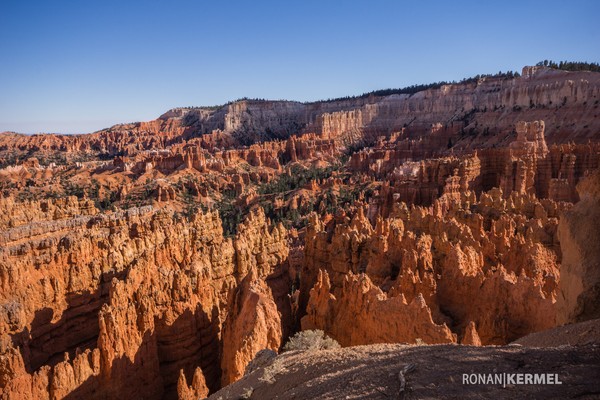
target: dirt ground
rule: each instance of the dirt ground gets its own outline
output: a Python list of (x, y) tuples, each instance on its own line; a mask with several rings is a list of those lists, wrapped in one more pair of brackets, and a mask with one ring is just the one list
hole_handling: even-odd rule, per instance
[[(254, 371), (235, 383), (212, 395), (210, 399), (424, 399), (481, 399), (485, 398), (506, 399), (600, 399), (600, 320), (562, 327), (528, 336), (511, 345), (478, 347), (455, 345), (429, 345), (421, 346), (394, 344), (382, 344), (307, 352), (290, 352), (279, 355), (264, 367)], [(497, 385), (489, 384), (463, 384), (463, 374), (496, 374), (522, 374), (557, 374), (562, 384)]]
[(600, 318), (571, 325), (567, 325), (528, 335), (517, 340), (513, 343), (519, 344), (530, 347), (555, 347), (565, 345), (570, 345), (574, 346), (587, 344), (600, 343)]

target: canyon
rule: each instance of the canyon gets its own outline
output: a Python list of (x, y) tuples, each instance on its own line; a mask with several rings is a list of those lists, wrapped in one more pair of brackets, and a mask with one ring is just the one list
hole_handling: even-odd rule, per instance
[[(558, 360), (567, 350), (518, 350), (508, 344), (534, 333), (600, 318), (600, 228), (600, 72), (570, 72), (540, 66), (524, 68), (520, 77), (493, 76), (430, 88), (411, 94), (372, 95), (310, 103), (242, 99), (222, 106), (172, 109), (153, 121), (117, 125), (95, 133), (77, 135), (1, 133), (0, 144), (0, 399), (103, 399), (107, 398), (194, 399), (229, 391), (239, 397), (245, 381), (261, 378), (247, 367), (263, 349), (279, 352), (297, 331), (321, 330), (344, 348), (332, 353), (331, 360), (372, 356), (383, 362), (397, 352), (418, 358), (419, 347), (429, 360), (437, 347), (456, 363), (462, 351), (488, 361), (498, 357)], [(294, 361), (310, 368), (309, 356), (284, 353), (271, 364), (295, 371)], [(586, 368), (599, 364), (597, 346), (579, 356)]]

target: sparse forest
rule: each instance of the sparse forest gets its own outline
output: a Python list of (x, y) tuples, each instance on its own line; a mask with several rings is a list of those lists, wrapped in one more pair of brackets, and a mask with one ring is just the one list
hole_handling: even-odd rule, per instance
[(543, 66), (555, 69), (563, 70), (568, 71), (585, 71), (600, 72), (600, 64), (593, 62), (584, 62), (564, 61), (556, 62), (552, 60), (544, 60), (537, 63), (536, 66)]

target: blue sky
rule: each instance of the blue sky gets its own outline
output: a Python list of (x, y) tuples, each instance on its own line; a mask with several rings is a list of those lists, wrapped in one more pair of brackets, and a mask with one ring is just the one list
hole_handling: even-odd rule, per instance
[(94, 131), (117, 123), (149, 120), (176, 106), (213, 105), (244, 97), (308, 101), (362, 93), (371, 90), (444, 80), (456, 80), (477, 74), (519, 69), (543, 59), (600, 62), (600, 1), (591, 0), (539, 1), (325, 1), (199, 1), (111, 1), (43, 1), (3, 0), (0, 4), (0, 131), (81, 133)]

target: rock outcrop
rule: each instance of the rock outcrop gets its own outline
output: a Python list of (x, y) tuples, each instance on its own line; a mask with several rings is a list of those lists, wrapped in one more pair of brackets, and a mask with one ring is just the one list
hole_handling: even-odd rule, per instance
[[(258, 343), (230, 338), (229, 333), (221, 334), (222, 326), (247, 326), (249, 331), (260, 332), (257, 322), (241, 322), (235, 312), (228, 313), (229, 296), (233, 291), (254, 292), (236, 288), (250, 270), (259, 271), (250, 281), (264, 292), (270, 292), (264, 279), (269, 275), (283, 276), (279, 271), (287, 257), (286, 234), (284, 227), (269, 227), (262, 211), (251, 214), (234, 239), (224, 239), (218, 213), (199, 213), (188, 219), (175, 218), (166, 210), (147, 208), (122, 214), (77, 217), (68, 224), (52, 221), (40, 226), (33, 237), (16, 233), (20, 226), (5, 233), (1, 254), (2, 310), (2, 352), (1, 369), (6, 372), (1, 389), (10, 398), (94, 398), (118, 397), (175, 398), (178, 392), (206, 393), (205, 386), (214, 390), (219, 387), (221, 374), (219, 349), (222, 345), (234, 354), (261, 346), (262, 335), (257, 336)], [(270, 344), (275, 349), (282, 340), (280, 323), (270, 316), (280, 313), (275, 303), (286, 304), (285, 293), (281, 299), (270, 298), (263, 321), (273, 327)], [(236, 364), (242, 371), (254, 354), (248, 354), (246, 360), (238, 359)], [(186, 379), (186, 384), (180, 383), (182, 373)], [(185, 390), (188, 381), (193, 389)]]
[[(477, 335), (483, 344), (503, 344), (527, 333), (554, 327), (556, 291), (559, 276), (556, 233), (560, 206), (552, 201), (541, 202), (531, 195), (514, 193), (507, 200), (498, 189), (482, 194), (477, 202), (472, 194), (466, 193), (449, 207), (443, 197), (427, 208), (396, 204), (389, 219), (378, 218), (374, 229), (360, 207), (353, 218), (341, 216), (325, 224), (314, 215), (306, 232), (305, 262), (301, 276), (301, 309), (306, 308), (307, 315), (303, 320), (303, 328), (316, 327), (331, 335), (342, 344), (364, 344), (370, 341), (356, 339), (378, 325), (378, 341), (415, 340), (411, 335), (417, 332), (425, 336), (425, 326), (446, 324), (460, 337), (469, 324), (475, 323)], [(379, 314), (376, 320), (361, 319), (361, 304), (370, 311), (365, 314)], [(426, 310), (427, 317), (407, 313), (406, 308)], [(449, 331), (444, 331), (443, 339), (432, 334), (426, 337), (435, 342), (447, 340)], [(327, 271), (328, 280), (314, 273), (320, 270)], [(402, 324), (406, 325), (407, 333), (399, 339)], [(377, 313), (379, 302), (386, 312)], [(359, 278), (354, 274), (366, 273)], [(467, 298), (479, 300), (465, 302)]]
[(381, 140), (374, 147), (354, 153), (349, 162), (349, 168), (356, 173), (361, 173), (389, 182), (388, 203), (394, 195), (399, 200), (412, 204), (431, 205), (434, 200), (449, 192), (456, 194), (470, 189), (478, 195), (495, 187), (500, 188), (506, 196), (515, 191), (521, 193), (534, 193), (538, 197), (561, 201), (576, 202), (578, 198), (575, 187), (586, 172), (600, 168), (600, 145), (596, 143), (580, 144), (566, 144), (546, 146), (544, 121), (525, 122), (520, 120), (516, 125), (517, 134), (506, 147), (456, 151), (454, 155), (443, 157), (444, 151), (433, 143), (415, 145), (413, 140), (394, 135), (388, 140)]
[[(478, 399), (489, 398), (510, 400), (516, 397), (533, 398), (593, 398), (600, 389), (597, 370), (599, 352), (597, 336), (590, 344), (578, 346), (562, 346), (547, 348), (532, 348), (525, 346), (482, 347), (449, 345), (421, 346), (409, 346), (398, 344), (383, 344), (318, 351), (293, 352), (281, 354), (265, 367), (254, 371), (232, 385), (226, 387), (211, 396), (211, 400), (247, 397), (263, 399), (272, 398), (351, 398), (357, 396), (365, 398), (381, 400), (392, 398)], [(553, 382), (557, 378), (563, 384), (467, 384), (463, 384), (463, 373), (473, 380), (479, 374), (495, 376), (496, 371), (511, 371), (506, 374), (549, 374)]]
[(420, 340), (426, 343), (456, 343), (456, 337), (445, 324), (438, 325), (433, 322), (430, 310), (420, 294), (414, 297), (409, 304), (402, 294), (390, 298), (378, 288), (372, 284), (367, 275), (356, 276), (350, 273), (345, 280), (339, 299), (329, 293), (330, 285), (327, 273), (320, 272), (318, 280), (311, 293), (306, 315), (302, 320), (302, 330), (319, 329), (324, 330), (343, 346), (379, 343), (415, 343)]
[[(182, 108), (170, 110), (154, 121), (118, 125), (89, 135), (36, 135), (30, 136), (7, 133), (0, 134), (0, 149), (19, 151), (91, 152), (117, 154), (132, 154), (145, 149), (158, 149), (195, 138), (203, 148), (230, 147), (277, 139), (284, 139), (301, 132), (315, 132), (325, 139), (335, 139), (343, 143), (372, 142), (382, 135), (387, 136), (406, 127), (411, 127), (411, 138), (428, 138), (434, 125), (438, 137), (446, 137), (439, 144), (445, 147), (451, 134), (453, 146), (458, 149), (488, 147), (505, 144), (503, 140), (519, 120), (545, 120), (550, 144), (571, 142), (584, 143), (593, 138), (600, 126), (594, 117), (600, 92), (600, 77), (594, 72), (571, 72), (542, 68), (525, 67), (523, 76), (514, 79), (488, 78), (429, 89), (411, 95), (405, 94), (309, 103), (282, 101), (240, 100), (217, 108)], [(579, 124), (571, 123), (577, 117)]]
[(231, 308), (228, 313), (228, 317), (223, 330), (223, 353), (221, 362), (222, 368), (221, 384), (224, 386), (237, 380), (243, 376), (246, 367), (259, 351), (265, 349), (271, 349), (277, 351), (281, 345), (282, 336), (281, 319), (270, 289), (263, 280), (257, 278), (255, 270), (251, 270), (236, 290)]
[(561, 278), (559, 289), (557, 322), (560, 324), (578, 322), (596, 318), (600, 318), (600, 247), (597, 243), (600, 243), (600, 170), (578, 183), (577, 189), (581, 200), (571, 209), (565, 212), (559, 223), (558, 232), (563, 258), (560, 272)]
[(195, 400), (207, 398), (210, 391), (206, 385), (205, 379), (201, 369), (199, 367), (195, 370), (191, 386), (187, 386), (187, 381), (183, 370), (180, 371), (180, 376), (178, 381), (177, 394), (179, 400)]

